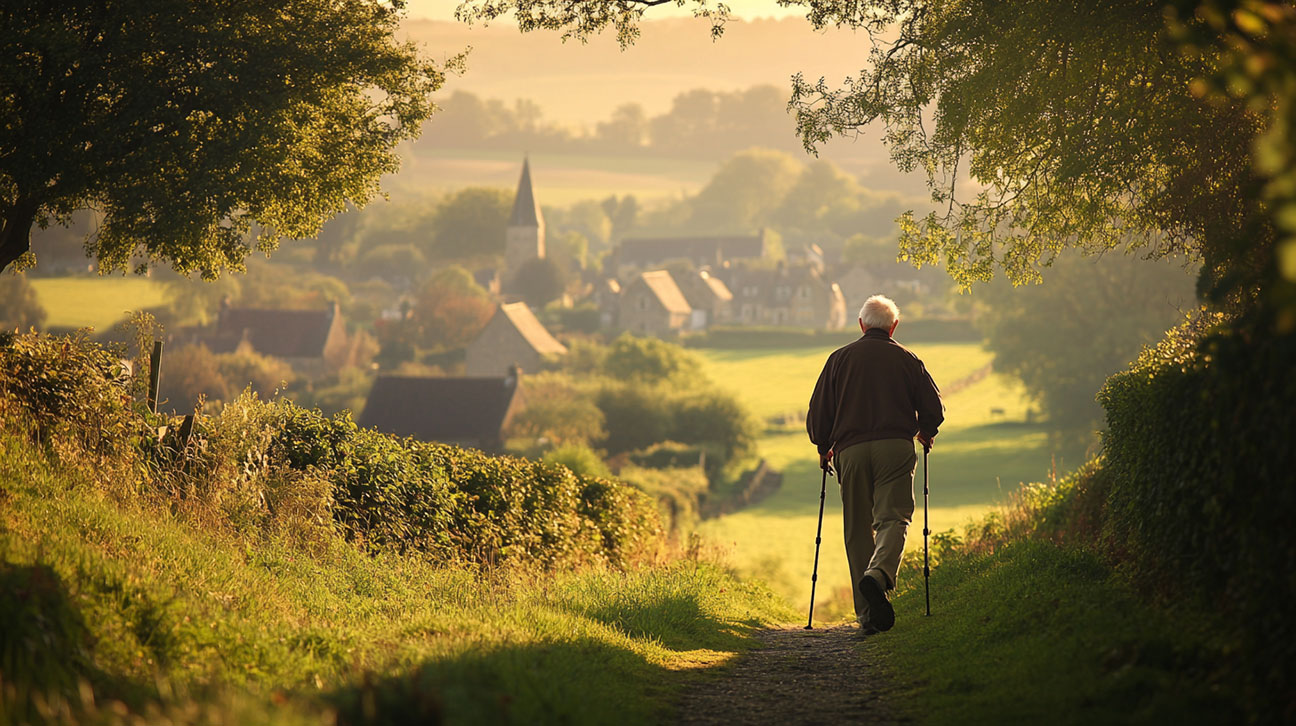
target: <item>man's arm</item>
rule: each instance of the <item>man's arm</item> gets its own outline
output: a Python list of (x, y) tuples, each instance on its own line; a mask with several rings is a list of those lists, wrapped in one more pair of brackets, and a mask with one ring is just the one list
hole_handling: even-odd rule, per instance
[(923, 364), (919, 361), (919, 373), (915, 395), (916, 408), (920, 440), (928, 450), (944, 418), (943, 407), (938, 388)]
[(837, 401), (831, 374), (832, 362), (831, 357), (825, 364), (811, 397), (806, 422), (807, 431), (810, 439), (817, 447), (821, 458), (830, 451), (833, 443), (831, 439), (832, 431), (835, 421)]

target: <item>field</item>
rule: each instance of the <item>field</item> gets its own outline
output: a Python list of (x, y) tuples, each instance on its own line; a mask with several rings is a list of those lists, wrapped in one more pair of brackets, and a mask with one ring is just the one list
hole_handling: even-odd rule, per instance
[(73, 328), (90, 327), (101, 333), (117, 322), (126, 318), (131, 311), (158, 306), (166, 302), (166, 292), (163, 285), (151, 279), (133, 276), (127, 277), (101, 277), (31, 278), (30, 281), (48, 315), (45, 326)]
[[(1049, 472), (1050, 456), (1043, 426), (1025, 422), (1029, 402), (1016, 382), (996, 374), (945, 398), (946, 419), (929, 460), (932, 475), (931, 520), (933, 532), (955, 529), (993, 508), (1022, 481), (1039, 481)], [(759, 443), (761, 455), (784, 472), (783, 488), (760, 505), (702, 524), (702, 535), (728, 551), (730, 561), (741, 573), (762, 578), (777, 592), (799, 604), (807, 598), (813, 561), (820, 478), (816, 455), (797, 417), (795, 425), (768, 425)], [(829, 349), (816, 348), (769, 350), (697, 350), (708, 376), (741, 397), (762, 420), (779, 415), (802, 414)], [(841, 540), (840, 498), (837, 488), (830, 484), (827, 498), (817, 600), (825, 616), (842, 613), (849, 602), (849, 575)], [(947, 386), (990, 362), (990, 354), (975, 343), (956, 344), (917, 344), (910, 347), (922, 358), (938, 384)], [(911, 557), (921, 553), (921, 470), (915, 483), (919, 500), (908, 548)]]
[[(646, 156), (627, 157), (532, 153), (530, 159), (538, 199), (542, 205), (566, 206), (578, 201), (602, 199), (612, 194), (621, 195), (631, 194), (643, 200), (671, 197), (698, 191), (715, 172), (716, 163)], [(394, 198), (409, 193), (418, 195), (429, 189), (449, 190), (471, 186), (482, 186), (515, 189), (523, 160), (521, 151), (464, 150), (416, 147), (415, 154), (405, 154), (401, 173), (386, 183)]]

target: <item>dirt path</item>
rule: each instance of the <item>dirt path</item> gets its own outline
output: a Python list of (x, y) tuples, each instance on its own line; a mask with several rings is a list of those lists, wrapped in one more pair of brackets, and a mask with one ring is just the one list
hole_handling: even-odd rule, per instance
[(862, 642), (854, 626), (843, 626), (809, 631), (798, 628), (764, 631), (756, 635), (762, 644), (746, 653), (732, 666), (692, 687), (680, 701), (679, 723), (686, 726), (721, 724), (775, 724), (779, 726), (795, 726), (815, 724), (891, 724), (904, 723), (890, 714), (884, 686), (861, 652)]

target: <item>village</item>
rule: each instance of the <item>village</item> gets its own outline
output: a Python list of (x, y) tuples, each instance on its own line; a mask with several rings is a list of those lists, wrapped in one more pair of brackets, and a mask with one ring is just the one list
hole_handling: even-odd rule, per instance
[[(921, 279), (883, 279), (875, 266), (843, 263), (840, 248), (829, 254), (812, 242), (787, 251), (771, 229), (727, 235), (627, 236), (616, 241), (599, 266), (582, 266), (570, 255), (554, 255), (529, 160), (523, 160), (500, 254), (469, 257), (490, 263), (467, 271), (452, 265), (459, 277), (398, 267), (374, 276), (389, 302), (364, 321), (348, 320), (340, 302), (317, 293), (248, 302), (223, 294), (206, 313), (207, 323), (164, 326), (168, 362), (162, 379), (163, 407), (183, 414), (199, 400), (210, 409), (242, 391), (223, 379), (248, 380), (263, 397), (278, 390), (330, 412), (350, 407), (359, 422), (385, 432), (503, 452), (513, 420), (526, 406), (524, 376), (560, 368), (570, 341), (610, 341), (623, 334), (681, 343), (716, 330), (758, 330), (843, 331), (845, 341), (862, 301), (881, 285), (918, 295), (926, 291)], [(428, 328), (428, 304), (418, 290), (418, 276), (434, 280), (423, 285), (447, 297), (444, 306), (468, 305), (467, 320), (429, 352), (399, 354), (405, 330)], [(557, 267), (561, 280), (548, 304), (537, 306), (527, 290)], [(86, 263), (54, 246), (41, 254), (47, 269), (65, 269)]]

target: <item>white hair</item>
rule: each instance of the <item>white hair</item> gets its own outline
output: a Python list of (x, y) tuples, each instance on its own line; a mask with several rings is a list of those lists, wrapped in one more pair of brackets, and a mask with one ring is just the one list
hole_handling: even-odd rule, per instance
[(866, 329), (879, 328), (888, 331), (899, 318), (899, 310), (895, 303), (889, 298), (883, 295), (874, 295), (866, 300), (859, 313), (859, 319)]

